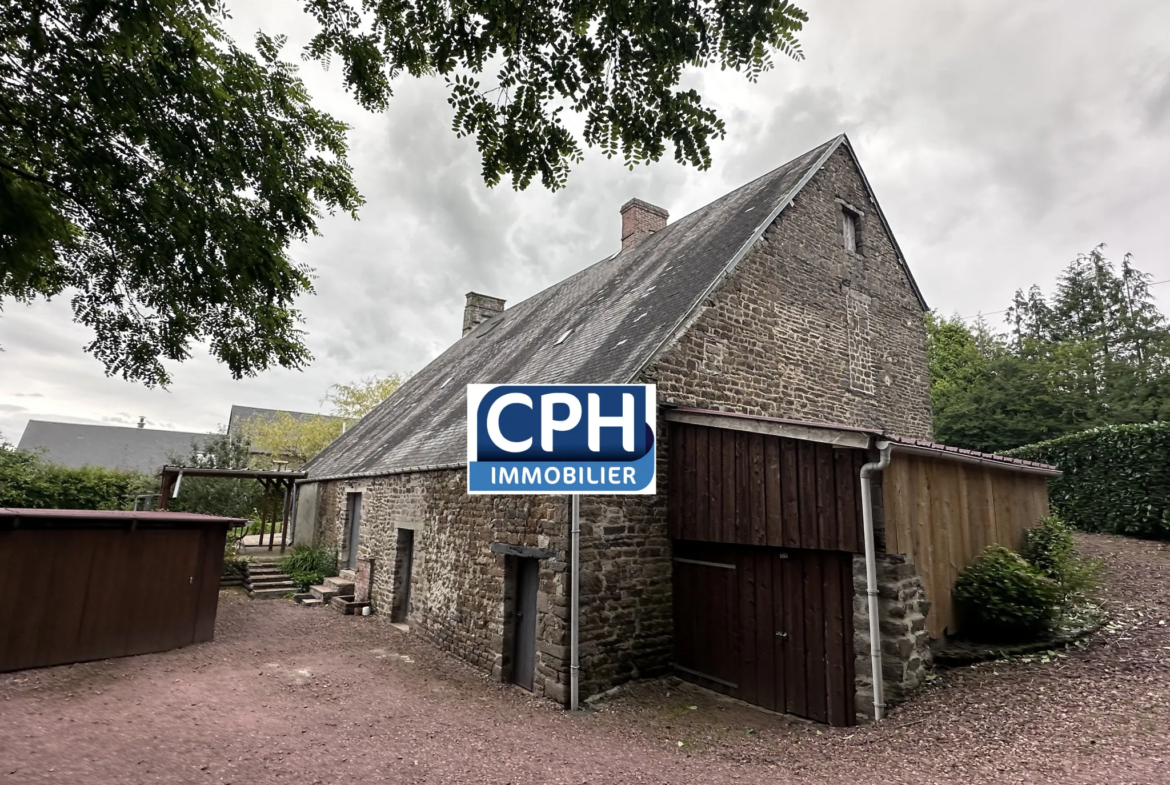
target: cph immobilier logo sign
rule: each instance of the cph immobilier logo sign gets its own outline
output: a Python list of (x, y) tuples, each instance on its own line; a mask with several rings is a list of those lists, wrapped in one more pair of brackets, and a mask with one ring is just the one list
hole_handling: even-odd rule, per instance
[(655, 434), (656, 388), (652, 385), (504, 385), (473, 384), (468, 386), (468, 493), (519, 494), (587, 493), (592, 494), (654, 494), (656, 490)]

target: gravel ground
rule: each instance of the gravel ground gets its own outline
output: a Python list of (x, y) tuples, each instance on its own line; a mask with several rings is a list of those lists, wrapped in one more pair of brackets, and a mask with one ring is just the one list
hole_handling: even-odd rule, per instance
[(280, 601), (251, 602), (236, 592), (222, 593), (216, 641), (162, 654), (0, 675), (0, 783), (363, 783), (850, 783), (1170, 783), (1170, 545), (1082, 535), (1082, 550), (1109, 561), (1108, 598), (1115, 621), (1086, 647), (1026, 661), (989, 663), (940, 673), (922, 694), (877, 726), (838, 730), (764, 712), (667, 680), (636, 684), (575, 718), (518, 690), (493, 685), (477, 673), (375, 618), (350, 617)]

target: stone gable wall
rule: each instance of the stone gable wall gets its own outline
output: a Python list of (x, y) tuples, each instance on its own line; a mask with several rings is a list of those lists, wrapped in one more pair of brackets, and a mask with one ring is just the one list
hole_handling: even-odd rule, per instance
[[(645, 374), (645, 381), (658, 383), (660, 402), (800, 420), (883, 429), (902, 436), (929, 438), (932, 430), (923, 313), (849, 153), (840, 148), (710, 298), (689, 329)], [(841, 226), (842, 201), (859, 211), (859, 254), (845, 250)]]

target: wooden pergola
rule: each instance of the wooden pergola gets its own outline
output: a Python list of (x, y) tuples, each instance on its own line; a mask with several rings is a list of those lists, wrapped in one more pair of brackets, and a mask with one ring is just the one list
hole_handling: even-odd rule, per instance
[(264, 535), (267, 528), (269, 536), (268, 551), (274, 550), (278, 515), (281, 522), (280, 528), (281, 534), (280, 551), (284, 551), (287, 545), (288, 529), (292, 508), (295, 482), (308, 476), (306, 472), (290, 471), (209, 468), (165, 465), (159, 471), (160, 484), (157, 510), (168, 510), (170, 500), (177, 497), (180, 490), (183, 477), (196, 477), (230, 479), (254, 479), (264, 487), (264, 495), (260, 511), (260, 545), (264, 545)]

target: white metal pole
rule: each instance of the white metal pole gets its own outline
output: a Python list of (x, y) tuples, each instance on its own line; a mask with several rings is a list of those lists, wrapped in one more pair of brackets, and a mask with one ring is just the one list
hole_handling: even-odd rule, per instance
[(579, 593), (580, 547), (580, 494), (571, 494), (571, 635), (570, 646), (571, 652), (570, 675), (570, 711), (578, 711), (579, 683), (579, 615), (580, 610)]

